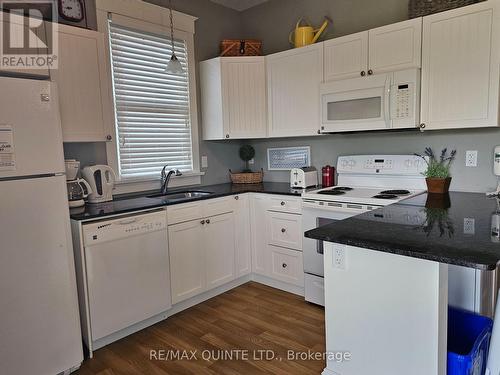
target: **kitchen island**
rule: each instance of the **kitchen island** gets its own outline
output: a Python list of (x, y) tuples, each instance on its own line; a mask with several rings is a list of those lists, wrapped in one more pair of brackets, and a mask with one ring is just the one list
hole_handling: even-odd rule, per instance
[(444, 196), (423, 194), (395, 204), (306, 232), (306, 237), (325, 241), (325, 279), (327, 351), (347, 353), (349, 359), (340, 361), (336, 359), (328, 360), (324, 375), (386, 374), (446, 374), (447, 332), (448, 304), (488, 315), (492, 315), (498, 284), (497, 266), (500, 260), (500, 239), (497, 224), (498, 201), (482, 194), (454, 192)]

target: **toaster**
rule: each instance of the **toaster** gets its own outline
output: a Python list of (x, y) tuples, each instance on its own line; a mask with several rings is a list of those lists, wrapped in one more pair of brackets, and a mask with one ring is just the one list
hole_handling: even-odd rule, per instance
[(315, 167), (304, 167), (302, 168), (295, 168), (291, 169), (290, 174), (290, 186), (293, 188), (300, 188), (304, 189), (310, 187), (318, 185), (318, 175), (317, 171)]

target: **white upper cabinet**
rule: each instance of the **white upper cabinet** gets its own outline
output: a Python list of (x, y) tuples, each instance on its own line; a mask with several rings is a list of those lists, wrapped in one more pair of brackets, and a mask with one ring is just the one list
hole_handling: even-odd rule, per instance
[(107, 137), (111, 133), (111, 96), (110, 89), (111, 79), (108, 73), (105, 57), (104, 37), (102, 33), (69, 26), (58, 25), (58, 68), (51, 71), (52, 80), (58, 83), (61, 120), (64, 142), (90, 142), (111, 140)]
[(325, 41), (324, 44), (325, 71), (325, 81), (353, 78), (365, 75), (368, 69), (368, 32), (366, 31)]
[(323, 79), (323, 45), (320, 43), (270, 55), (266, 57), (268, 92), (268, 132), (270, 137), (285, 137), (313, 135), (318, 133), (320, 119), (319, 92), (319, 86)]
[(421, 121), (427, 129), (457, 128), (498, 126), (499, 85), (500, 37), (499, 2), (491, 0), (485, 2), (424, 17), (423, 24), (421, 113)]
[(264, 57), (221, 57), (209, 60), (200, 63), (201, 91), (203, 134), (205, 140), (229, 139), (261, 138), (267, 135), (265, 61)]
[(416, 18), (366, 31), (329, 40), (324, 42), (325, 65), (325, 81), (337, 80), (367, 76), (379, 73), (420, 67), (421, 61), (421, 40), (422, 18)]
[(422, 18), (417, 18), (410, 20), (401, 22), (369, 30), (369, 55), (368, 74), (374, 74), (391, 71), (403, 70), (413, 68), (420, 68), (421, 63)]

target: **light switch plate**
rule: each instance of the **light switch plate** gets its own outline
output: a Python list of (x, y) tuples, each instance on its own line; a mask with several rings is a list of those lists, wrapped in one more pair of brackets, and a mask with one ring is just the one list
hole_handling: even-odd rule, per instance
[(208, 168), (208, 159), (206, 155), (205, 155), (201, 157), (201, 168)]

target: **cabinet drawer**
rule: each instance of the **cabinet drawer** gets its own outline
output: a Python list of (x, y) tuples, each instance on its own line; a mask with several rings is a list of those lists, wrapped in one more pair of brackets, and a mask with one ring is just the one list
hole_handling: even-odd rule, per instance
[(235, 198), (230, 196), (220, 198), (210, 199), (203, 201), (204, 206), (203, 213), (204, 217), (214, 216), (234, 211), (235, 207)]
[(301, 213), (301, 199), (297, 199), (286, 197), (272, 196), (270, 200), (269, 210), (278, 211), (282, 212)]
[(269, 244), (268, 249), (271, 253), (271, 272), (270, 277), (279, 280), (299, 286), (304, 286), (303, 260), (302, 257), (302, 252), (273, 246)]
[(303, 235), (301, 221), (301, 215), (267, 211), (268, 225), (268, 244), (290, 248), (297, 250), (302, 250), (302, 241)]
[(201, 202), (191, 202), (177, 205), (167, 206), (167, 217), (168, 225), (179, 223), (202, 218), (203, 214), (203, 206)]

